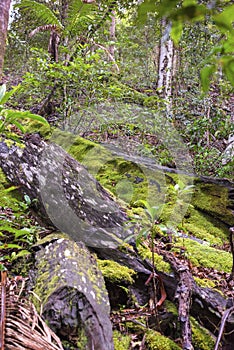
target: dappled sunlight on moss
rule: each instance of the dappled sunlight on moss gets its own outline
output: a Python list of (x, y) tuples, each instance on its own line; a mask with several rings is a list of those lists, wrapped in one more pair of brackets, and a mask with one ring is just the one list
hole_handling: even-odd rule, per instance
[(215, 284), (211, 279), (205, 278), (201, 278), (194, 276), (194, 279), (195, 281), (198, 286), (206, 288), (206, 287), (211, 288), (215, 288)]
[(195, 209), (191, 208), (189, 211), (189, 215), (186, 219), (184, 224), (184, 228), (197, 238), (207, 241), (211, 244), (222, 245), (224, 241), (228, 241), (228, 230), (227, 226), (218, 220), (204, 213), (202, 213)]
[(227, 209), (229, 204), (228, 195), (228, 189), (222, 186), (219, 186), (215, 184), (209, 183), (196, 183), (196, 189), (192, 204), (193, 204), (195, 208), (204, 211), (205, 213), (209, 213), (218, 218), (223, 219), (221, 220), (229, 225), (234, 225), (234, 218), (230, 210)]
[(173, 251), (177, 251), (183, 246), (185, 249), (185, 257), (190, 260), (191, 263), (195, 266), (202, 266), (208, 268), (216, 269), (216, 270), (225, 272), (230, 273), (232, 268), (232, 255), (225, 251), (219, 250), (204, 244), (201, 244), (193, 240), (189, 239), (185, 239), (183, 240), (179, 238), (174, 246)]
[(34, 120), (32, 121), (28, 120), (27, 122), (26, 120), (26, 124), (24, 127), (26, 133), (39, 133), (44, 139), (48, 139), (50, 137), (51, 133), (51, 129), (49, 124), (45, 124), (39, 121)]
[(136, 273), (135, 271), (125, 266), (121, 265), (114, 261), (110, 260), (102, 260), (98, 259), (97, 262), (98, 262), (98, 266), (102, 273), (104, 277), (105, 278), (109, 281), (113, 283), (117, 283), (122, 282), (133, 284), (134, 280), (133, 278)]

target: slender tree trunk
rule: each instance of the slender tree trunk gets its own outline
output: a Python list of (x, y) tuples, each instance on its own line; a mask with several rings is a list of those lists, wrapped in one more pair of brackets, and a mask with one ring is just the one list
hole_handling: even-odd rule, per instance
[(116, 39), (116, 22), (115, 11), (112, 11), (111, 21), (110, 30), (110, 39), (112, 43), (111, 44), (109, 47), (109, 51), (110, 53), (113, 57), (114, 58), (115, 51), (115, 47), (114, 43)]
[(4, 58), (6, 43), (7, 31), (9, 19), (9, 15), (10, 9), (11, 0), (1, 0), (0, 3), (0, 84), (2, 83), (3, 69), (4, 62)]
[(161, 90), (161, 96), (165, 98), (167, 105), (167, 113), (170, 114), (171, 112), (171, 107), (172, 85), (173, 77), (174, 47), (172, 39), (170, 37), (170, 28), (171, 24), (166, 21), (166, 19), (162, 19), (161, 26), (163, 29), (161, 37), (159, 53), (158, 74), (157, 88)]

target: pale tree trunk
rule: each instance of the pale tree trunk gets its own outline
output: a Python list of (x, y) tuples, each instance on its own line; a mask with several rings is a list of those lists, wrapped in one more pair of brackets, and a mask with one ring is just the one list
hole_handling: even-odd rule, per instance
[(4, 62), (4, 58), (6, 43), (7, 31), (9, 19), (9, 15), (10, 9), (11, 0), (1, 0), (0, 3), (0, 84), (2, 83), (3, 69)]
[(166, 21), (166, 19), (162, 19), (161, 23), (162, 31), (159, 52), (158, 75), (157, 88), (159, 89), (161, 97), (165, 98), (167, 107), (167, 114), (171, 114), (171, 105), (172, 89), (173, 75), (174, 69), (173, 71), (174, 55), (174, 47), (172, 39), (170, 37), (170, 30), (171, 24)]
[(115, 51), (115, 47), (114, 43), (116, 39), (116, 22), (115, 11), (112, 11), (111, 21), (110, 30), (110, 39), (112, 43), (109, 47), (109, 50), (110, 54), (113, 58), (114, 60)]

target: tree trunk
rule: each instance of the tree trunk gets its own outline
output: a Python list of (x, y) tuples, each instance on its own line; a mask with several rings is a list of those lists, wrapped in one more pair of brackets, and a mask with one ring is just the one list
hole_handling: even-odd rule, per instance
[(167, 109), (167, 114), (171, 114), (171, 105), (172, 89), (173, 73), (174, 51), (174, 47), (172, 39), (170, 37), (170, 30), (171, 24), (166, 21), (166, 19), (162, 19), (161, 22), (162, 31), (160, 45), (159, 59), (158, 68), (158, 76), (157, 87), (160, 91), (163, 98), (165, 98)]
[(3, 74), (4, 58), (6, 43), (7, 32), (9, 19), (9, 15), (11, 0), (1, 0), (0, 5), (0, 85), (2, 82)]
[(114, 59), (115, 51), (115, 47), (114, 43), (116, 39), (115, 33), (116, 31), (116, 22), (115, 11), (112, 11), (111, 21), (110, 30), (110, 41), (112, 42), (110, 46), (109, 47), (109, 51), (110, 53), (113, 57)]

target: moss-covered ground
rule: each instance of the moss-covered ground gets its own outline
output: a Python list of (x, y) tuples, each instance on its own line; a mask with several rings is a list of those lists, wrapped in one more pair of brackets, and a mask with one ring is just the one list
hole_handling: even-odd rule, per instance
[[(169, 247), (177, 255), (190, 262), (192, 267), (211, 269), (230, 274), (232, 266), (232, 258), (231, 253), (222, 249), (228, 242), (228, 229), (234, 222), (233, 216), (228, 208), (229, 204), (227, 188), (213, 183), (207, 184), (196, 178), (183, 177), (184, 183), (190, 185), (192, 182), (195, 186), (188, 204), (186, 200), (178, 202), (178, 197), (175, 193), (175, 187), (181, 177), (176, 174), (155, 172), (147, 171), (136, 163), (117, 156), (113, 157), (110, 149), (73, 135), (58, 130), (52, 134), (52, 140), (64, 148), (93, 174), (102, 185), (110, 191), (119, 203), (125, 207), (130, 219), (141, 227), (147, 226), (149, 222), (142, 201), (153, 203), (165, 204), (156, 223), (159, 233), (155, 235), (155, 246), (160, 248), (154, 255), (156, 269), (167, 273), (171, 273), (170, 265), (157, 253), (162, 248)], [(26, 228), (22, 233), (13, 237), (12, 232), (0, 228), (1, 244), (11, 243), (18, 244), (19, 248), (10, 248), (2, 251), (0, 268), (11, 268), (13, 273), (20, 268), (27, 263), (31, 247), (35, 240), (38, 229), (37, 224), (28, 217), (30, 198), (28, 203), (19, 193), (17, 189), (11, 186), (0, 170), (1, 221), (0, 225), (6, 224), (17, 232)], [(108, 260), (98, 260), (98, 265), (105, 279), (111, 282), (130, 286), (134, 281), (136, 275), (133, 270)], [(145, 336), (145, 343), (149, 350), (181, 349), (180, 344), (152, 329), (144, 329), (141, 334)], [(195, 319), (191, 318), (194, 350), (208, 350), (214, 348), (214, 341), (205, 329), (201, 327)], [(123, 327), (124, 333), (114, 331), (114, 338), (115, 350), (130, 350), (133, 330)], [(204, 287), (215, 288), (216, 284), (210, 276), (201, 275), (194, 277), (197, 284)], [(152, 253), (149, 247), (143, 243), (138, 246), (139, 255), (144, 259), (152, 260)], [(160, 231), (161, 227), (170, 228), (168, 224), (173, 217), (176, 223), (170, 241), (165, 230)], [(51, 131), (49, 129), (43, 130), (36, 122), (31, 124), (29, 132), (40, 129), (44, 136), (49, 137)], [(17, 256), (22, 251), (26, 252), (24, 256)], [(7, 240), (10, 236), (11, 242)]]

